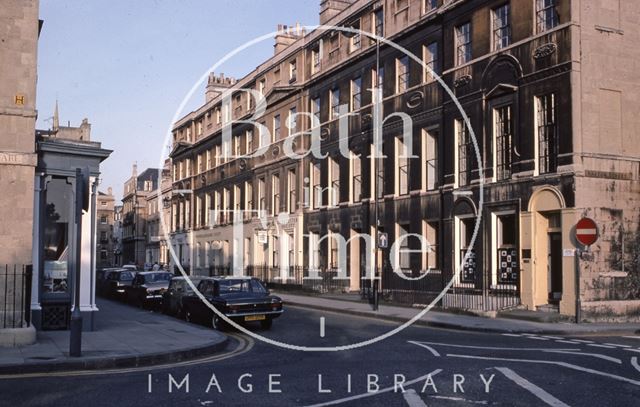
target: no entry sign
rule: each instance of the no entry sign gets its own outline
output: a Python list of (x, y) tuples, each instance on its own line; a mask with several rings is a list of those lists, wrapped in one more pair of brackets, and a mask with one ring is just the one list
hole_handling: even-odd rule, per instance
[(576, 238), (582, 245), (589, 246), (596, 242), (598, 237), (597, 225), (596, 225), (595, 221), (589, 218), (581, 218), (576, 225)]

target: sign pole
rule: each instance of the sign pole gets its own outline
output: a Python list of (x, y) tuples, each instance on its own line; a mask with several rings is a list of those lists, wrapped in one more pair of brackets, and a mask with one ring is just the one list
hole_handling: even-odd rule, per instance
[(80, 296), (81, 290), (80, 286), (81, 272), (82, 215), (84, 210), (88, 210), (89, 200), (89, 172), (88, 168), (82, 169), (76, 167), (74, 212), (75, 210), (75, 245), (73, 266), (74, 280), (74, 308), (71, 316), (70, 329), (70, 346), (69, 355), (72, 357), (80, 357), (82, 353), (81, 349), (82, 339), (82, 331), (83, 321), (80, 309)]

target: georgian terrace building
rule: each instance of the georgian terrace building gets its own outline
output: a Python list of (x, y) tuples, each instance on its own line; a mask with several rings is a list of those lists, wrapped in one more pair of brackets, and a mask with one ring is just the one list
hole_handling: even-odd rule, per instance
[[(430, 247), (422, 253), (400, 252), (398, 264), (407, 276), (426, 278), (410, 283), (392, 273), (389, 248), (379, 248), (378, 266), (382, 290), (391, 300), (427, 303), (444, 289), (443, 306), (490, 310), (519, 306), (531, 309), (543, 308), (575, 316), (579, 297), (586, 317), (627, 313), (640, 306), (632, 286), (638, 270), (631, 260), (638, 243), (640, 149), (633, 139), (640, 88), (632, 67), (640, 52), (631, 45), (637, 43), (640, 6), (631, 0), (591, 3), (567, 0), (455, 1), (427, 0), (321, 1), (320, 24), (368, 31), (401, 46), (422, 60), (422, 64), (383, 41), (330, 29), (279, 28), (274, 56), (239, 81), (210, 75), (205, 105), (175, 123), (173, 153), (172, 244), (182, 263), (200, 275), (216, 266), (231, 266), (241, 258), (246, 266), (285, 268), (292, 265), (327, 270), (346, 264), (344, 289), (361, 290), (373, 251), (358, 234), (374, 234), (376, 206), (379, 214), (378, 230), (403, 249), (421, 249), (416, 234), (427, 238)], [(382, 87), (382, 116), (396, 115), (384, 122), (381, 165), (375, 175), (371, 87)], [(588, 216), (599, 222), (599, 241), (577, 258), (574, 225), (581, 216)], [(246, 215), (241, 246), (231, 233), (232, 210), (267, 211), (266, 221), (253, 214)], [(283, 154), (286, 145), (303, 154), (319, 139), (324, 158), (293, 159)], [(252, 118), (260, 101), (239, 89), (251, 89), (266, 98), (266, 111), (257, 119)], [(313, 128), (312, 115), (320, 124), (319, 137), (300, 134)], [(351, 240), (345, 253), (340, 250), (336, 236)], [(233, 129), (230, 141), (221, 140), (224, 127)], [(402, 137), (406, 122), (410, 122), (411, 137)], [(259, 122), (268, 132), (250, 123), (237, 123), (244, 119)], [(349, 154), (340, 154), (340, 142), (346, 143)], [(340, 115), (349, 131), (340, 133)], [(439, 74), (454, 98), (435, 78)], [(255, 158), (242, 156), (257, 150)]]

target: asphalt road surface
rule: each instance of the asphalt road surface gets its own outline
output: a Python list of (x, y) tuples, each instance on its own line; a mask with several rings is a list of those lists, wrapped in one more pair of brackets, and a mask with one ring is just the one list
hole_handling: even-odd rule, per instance
[[(419, 327), (410, 327), (383, 340), (352, 350), (307, 352), (283, 348), (235, 331), (230, 332), (232, 339), (227, 349), (219, 355), (178, 365), (96, 372), (69, 372), (52, 375), (0, 377), (0, 406), (329, 406), (465, 406), (482, 405), (529, 406), (640, 406), (640, 336), (570, 338), (554, 336), (489, 334)], [(373, 319), (288, 307), (284, 315), (275, 321), (270, 331), (261, 331), (258, 326), (250, 326), (251, 330), (272, 340), (296, 346), (315, 347), (348, 346), (389, 332), (399, 325)]]

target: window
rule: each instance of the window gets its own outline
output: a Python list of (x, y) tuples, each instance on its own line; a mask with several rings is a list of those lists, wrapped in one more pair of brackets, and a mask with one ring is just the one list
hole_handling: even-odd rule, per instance
[(280, 211), (280, 179), (278, 174), (274, 174), (272, 177), (271, 188), (272, 186), (272, 205), (271, 212), (273, 216), (277, 215)]
[(559, 19), (556, 7), (557, 0), (536, 0), (536, 20), (537, 32), (539, 33), (555, 28), (559, 23)]
[(103, 250), (105, 249), (101, 250), (101, 259), (102, 261), (106, 261), (107, 259), (107, 250)]
[(107, 241), (107, 235), (106, 231), (101, 231), (100, 234), (100, 242), (102, 243), (106, 243)]
[(196, 132), (197, 136), (201, 136), (203, 133), (203, 121), (202, 119), (198, 121), (197, 122)]
[(297, 64), (296, 60), (294, 60), (289, 63), (289, 78), (290, 82), (295, 82), (297, 79)]
[(330, 157), (328, 161), (329, 165), (329, 205), (333, 206), (337, 205), (340, 201), (340, 177), (339, 156), (334, 157)]
[[(385, 36), (384, 35), (384, 12), (382, 8), (379, 9), (374, 11), (373, 14), (372, 22), (373, 26), (373, 32), (376, 36), (381, 37)], [(372, 41), (375, 42), (375, 39)]]
[(351, 176), (351, 201), (354, 203), (361, 201), (362, 183), (362, 179), (361, 158), (351, 150), (350, 154)]
[(202, 172), (203, 170), (203, 163), (202, 154), (198, 154), (197, 157), (197, 168), (198, 174)]
[(101, 224), (107, 224), (108, 220), (107, 222), (107, 216), (101, 216), (100, 221)]
[(422, 177), (423, 183), (423, 189), (427, 190), (431, 190), (436, 187), (437, 179), (437, 132), (424, 129), (422, 133), (422, 145), (423, 169)]
[(278, 257), (279, 251), (279, 240), (278, 236), (272, 236), (272, 266), (274, 267), (278, 267), (279, 265), (279, 261)]
[(359, 110), (361, 108), (362, 90), (362, 77), (357, 77), (351, 81), (351, 111)]
[(235, 185), (234, 188), (234, 193), (233, 197), (234, 207), (233, 219), (239, 219), (241, 216), (242, 210), (241, 189), (240, 185)]
[(107, 202), (105, 201), (101, 201), (101, 206), (107, 206)]
[(423, 270), (437, 270), (439, 267), (438, 244), (438, 222), (425, 222), (423, 224), (423, 236), (428, 244), (427, 250), (423, 251), (423, 264), (422, 266)]
[(208, 170), (212, 168), (212, 163), (211, 150), (207, 150), (206, 153), (206, 169)]
[(261, 96), (263, 96), (265, 95), (266, 85), (266, 79), (261, 79), (258, 86), (258, 92), (259, 92)]
[(512, 147), (513, 127), (511, 105), (507, 105), (494, 109), (494, 134), (495, 156), (494, 160), (495, 168), (495, 175), (497, 180), (503, 180), (511, 178)]
[(408, 183), (408, 172), (409, 168), (408, 165), (407, 150), (405, 145), (400, 137), (396, 137), (396, 143), (396, 195), (403, 195), (408, 194), (409, 190)]
[(466, 63), (470, 61), (472, 56), (471, 43), (471, 38), (470, 23), (465, 23), (455, 28), (456, 61), (456, 65), (461, 65)]
[(409, 86), (409, 60), (408, 56), (404, 56), (404, 57), (396, 59), (396, 93), (401, 93), (406, 91)]
[(339, 250), (337, 238), (333, 236), (338, 233), (330, 230), (327, 235), (328, 257), (328, 267), (332, 269), (337, 269), (339, 260)]
[(280, 139), (281, 120), (279, 114), (278, 114), (274, 116), (273, 121), (273, 141), (276, 141)]
[(455, 127), (457, 147), (457, 181), (459, 186), (464, 186), (468, 185), (471, 171), (469, 163), (472, 151), (472, 146), (466, 124), (462, 119), (455, 119)]
[(537, 156), (538, 158), (537, 163), (538, 173), (543, 174), (557, 171), (557, 157), (558, 151), (556, 113), (556, 102), (554, 94), (548, 94), (536, 98), (536, 108), (537, 112), (536, 116)]
[(428, 13), (438, 8), (438, 0), (424, 0), (424, 13)]
[(248, 217), (252, 217), (252, 212), (254, 208), (253, 205), (253, 190), (251, 182), (247, 181), (245, 182), (244, 195), (245, 203), (244, 207), (245, 211), (248, 211), (244, 214)]
[(253, 151), (253, 136), (254, 132), (253, 129), (247, 129), (245, 135), (245, 142), (246, 154), (248, 155), (252, 153)]
[(296, 107), (292, 107), (289, 111), (288, 122), (287, 124), (289, 136), (296, 133), (297, 129), (297, 109)]
[(274, 72), (273, 77), (274, 75), (274, 86), (278, 85), (280, 83), (281, 79), (281, 72), (280, 67), (277, 67)]
[[(374, 143), (371, 143), (370, 146), (370, 175), (371, 173), (370, 184), (371, 188), (370, 195), (372, 198), (377, 195), (377, 198), (379, 199), (383, 197), (384, 193), (384, 165), (380, 165), (380, 157), (376, 158), (376, 147)], [(377, 184), (376, 181), (375, 173), (377, 167)], [(380, 145), (381, 152), (384, 151), (384, 147)], [(378, 161), (378, 164), (375, 162)], [(377, 194), (376, 193), (376, 188), (377, 190)]]
[(358, 51), (361, 47), (360, 21), (357, 21), (352, 24), (350, 28), (354, 30), (354, 32), (350, 32), (347, 34), (351, 35), (349, 47), (350, 52)]
[(222, 162), (222, 146), (220, 145), (216, 145), (215, 148), (215, 162), (216, 166), (219, 166)]
[(493, 50), (498, 50), (507, 47), (511, 42), (510, 13), (510, 7), (508, 3), (492, 10), (493, 30)]
[(338, 52), (340, 47), (340, 33), (338, 32), (332, 32), (330, 36), (330, 58)]
[(320, 97), (317, 97), (311, 100), (311, 111), (313, 115), (312, 129), (314, 127), (315, 127), (321, 123), (320, 115), (321, 101)]
[(322, 44), (320, 43), (313, 48), (311, 52), (312, 54), (312, 73), (314, 74), (320, 71), (321, 67), (322, 57)]
[(311, 194), (310, 192), (311, 205), (310, 205), (312, 209), (316, 209), (322, 206), (322, 198), (321, 175), (320, 162), (315, 162), (310, 164), (310, 174)]
[[(517, 245), (517, 219), (514, 213), (510, 214), (495, 215), (496, 227), (496, 239), (495, 243), (496, 255), (494, 259), (495, 271), (497, 274), (497, 282), (501, 284), (516, 284), (519, 278), (518, 250)], [(491, 282), (495, 282), (494, 278)]]
[(296, 209), (297, 203), (296, 205), (297, 199), (297, 180), (296, 173), (295, 169), (289, 169), (287, 179), (287, 188), (288, 192), (287, 199), (287, 207), (289, 213), (294, 213)]
[(221, 116), (221, 111), (220, 107), (217, 107), (215, 111), (216, 120), (216, 124), (221, 124), (221, 120), (222, 114)]
[(233, 153), (234, 157), (232, 158), (238, 158), (242, 156), (242, 141), (240, 137), (240, 134), (236, 134), (233, 138)]
[(339, 117), (340, 96), (340, 92), (339, 88), (335, 88), (330, 91), (330, 100), (331, 104), (330, 108), (331, 120), (336, 119)]
[(459, 277), (462, 283), (474, 283), (476, 275), (477, 268), (475, 248), (471, 246), (472, 239), (476, 224), (476, 217), (467, 217), (465, 218), (456, 218), (456, 222), (458, 227), (458, 233), (457, 244), (458, 250), (455, 263), (458, 267), (462, 266)]
[(427, 68), (424, 73), (424, 82), (429, 83), (435, 81), (436, 75), (440, 75), (440, 71), (438, 57), (438, 42), (433, 42), (423, 47), (423, 60), (424, 64)]
[(224, 210), (225, 208), (224, 217), (225, 221), (228, 222), (231, 220), (232, 216), (232, 207), (231, 192), (229, 188), (224, 188)]
[(308, 234), (309, 260), (309, 269), (313, 270), (317, 270), (320, 265), (320, 247), (318, 243), (319, 241), (319, 234), (310, 231)]
[(264, 177), (260, 177), (258, 181), (258, 211), (259, 211), (261, 215), (263, 211), (266, 211), (266, 183)]
[(397, 224), (397, 234), (396, 238), (400, 241), (398, 252), (396, 255), (399, 261), (399, 266), (402, 270), (406, 270), (410, 269), (410, 249), (409, 244), (410, 238), (405, 236), (409, 233), (410, 224)]
[(395, 0), (395, 9), (396, 13), (404, 10), (408, 8), (409, 6), (409, 0)]

